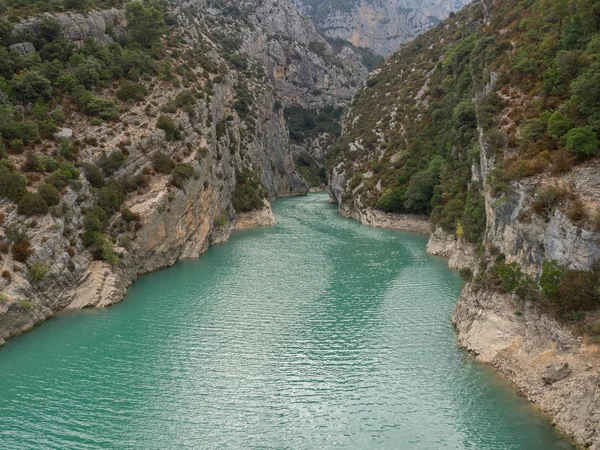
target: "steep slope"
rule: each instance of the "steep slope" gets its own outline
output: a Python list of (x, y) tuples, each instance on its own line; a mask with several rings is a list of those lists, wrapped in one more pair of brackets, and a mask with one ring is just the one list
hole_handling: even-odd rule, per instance
[(291, 140), (284, 112), (289, 104), (310, 112), (339, 108), (349, 99), (367, 73), (351, 49), (336, 51), (316, 32), (314, 26), (287, 1), (204, 2), (161, 2), (145, 3), (94, 0), (86, 3), (9, 2), (0, 24), (0, 144), (0, 341), (25, 331), (64, 307), (104, 306), (121, 300), (128, 285), (140, 274), (201, 254), (211, 243), (225, 240), (232, 229), (272, 222), (268, 201), (280, 196), (305, 194), (308, 188), (295, 168), (294, 148), (311, 149), (311, 140)]
[(347, 1), (331, 0), (296, 0), (296, 2), (326, 35), (331, 38), (339, 38), (351, 42), (354, 46), (368, 48), (378, 54), (386, 56), (398, 49), (401, 44), (410, 40), (421, 34), (437, 24), (451, 13), (458, 10), (469, 2), (462, 0), (428, 0), (424, 1), (408, 0), (351, 0)]
[(600, 345), (600, 163), (598, 74), (600, 45), (600, 10), (596, 1), (557, 2), (512, 0), (476, 2), (392, 55), (357, 94), (345, 119), (345, 130), (334, 150), (337, 155), (330, 192), (343, 214), (373, 225), (422, 230), (428, 220), (432, 231), (428, 251), (448, 257), (467, 282), (453, 316), (460, 344), (505, 373), (531, 399), (547, 411), (562, 430), (591, 448), (600, 448), (600, 403), (597, 396)]

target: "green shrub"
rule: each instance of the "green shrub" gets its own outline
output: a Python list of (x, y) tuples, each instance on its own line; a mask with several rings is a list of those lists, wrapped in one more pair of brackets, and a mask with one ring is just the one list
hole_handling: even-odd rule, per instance
[(125, 81), (121, 86), (117, 92), (116, 95), (117, 98), (122, 101), (132, 101), (137, 102), (143, 100), (148, 94), (148, 90), (143, 84), (135, 82), (131, 82)]
[(549, 186), (538, 194), (532, 204), (531, 208), (533, 212), (539, 215), (543, 216), (547, 216), (553, 212), (553, 211), (564, 198), (565, 194), (562, 190), (558, 188), (553, 186)]
[(225, 212), (221, 212), (214, 220), (214, 226), (217, 227), (223, 227), (227, 224), (228, 220), (227, 215)]
[(553, 138), (561, 138), (570, 131), (573, 127), (573, 122), (558, 111), (551, 115), (548, 121), (547, 130), (548, 134)]
[(192, 177), (197, 179), (198, 175), (192, 166), (188, 164), (178, 164), (173, 170), (171, 174), (171, 184), (181, 189), (185, 188), (184, 187), (185, 181)]
[(42, 215), (47, 213), (49, 209), (48, 205), (44, 199), (39, 194), (31, 193), (26, 193), (24, 197), (18, 202), (18, 213), (24, 215), (29, 216), (41, 214)]
[(35, 282), (44, 281), (49, 271), (49, 267), (40, 260), (36, 260), (29, 266), (27, 272), (29, 279)]
[(161, 12), (152, 6), (145, 7), (143, 3), (139, 1), (134, 1), (126, 4), (126, 11), (127, 29), (132, 39), (140, 44), (144, 47), (150, 47), (160, 39), (161, 35), (165, 32), (166, 28), (164, 18)]
[(26, 187), (26, 179), (18, 173), (10, 172), (6, 167), (0, 166), (0, 197), (4, 197), (14, 202), (20, 201), (27, 192)]
[(169, 155), (159, 151), (153, 154), (153, 167), (157, 172), (165, 174), (170, 174), (174, 168), (174, 164)]
[(54, 206), (60, 204), (60, 195), (58, 190), (52, 185), (47, 183), (42, 183), (38, 188), (38, 193), (44, 200), (48, 206)]
[(15, 96), (20, 100), (27, 102), (35, 102), (39, 100), (46, 101), (52, 96), (52, 89), (50, 81), (36, 71), (29, 71), (22, 74), (18, 74), (13, 77), (11, 81), (12, 88), (14, 89)]
[(503, 287), (506, 292), (511, 293), (515, 292), (518, 287), (523, 283), (526, 282), (526, 275), (521, 270), (520, 265), (516, 262), (506, 264), (504, 263), (494, 265), (492, 268), (493, 271), (501, 282)]
[(18, 139), (12, 139), (9, 144), (10, 152), (14, 154), (19, 154), (23, 153), (25, 147), (23, 142), (22, 139), (16, 138)]
[(542, 295), (548, 299), (556, 299), (558, 295), (560, 283), (566, 274), (566, 270), (556, 261), (544, 260), (542, 266), (542, 272), (539, 283)]
[(85, 177), (92, 186), (96, 188), (101, 188), (104, 184), (104, 176), (102, 172), (96, 165), (92, 164), (88, 164), (84, 166), (84, 173)]
[(254, 172), (248, 169), (244, 169), (241, 171), (236, 171), (236, 186), (232, 198), (232, 203), (235, 210), (238, 213), (246, 212), (258, 209), (262, 209), (264, 205), (263, 200), (266, 195), (266, 190), (259, 179)]
[(466, 282), (468, 282), (472, 281), (473, 275), (473, 274), (471, 269), (467, 267), (464, 267), (459, 270), (460, 277)]
[(167, 139), (173, 141), (182, 139), (181, 133), (179, 129), (171, 119), (167, 116), (161, 115), (158, 119), (156, 125), (157, 128), (165, 131)]
[(140, 222), (141, 220), (141, 216), (137, 213), (133, 213), (130, 209), (126, 208), (123, 208), (121, 212), (121, 218), (126, 222)]
[(587, 126), (586, 127), (574, 128), (569, 131), (566, 135), (566, 149), (577, 154), (589, 155), (593, 155), (597, 153), (600, 146), (600, 142), (595, 131), (591, 127)]
[(24, 309), (27, 310), (31, 309), (32, 305), (30, 301), (26, 299), (21, 299), (18, 301), (19, 305)]

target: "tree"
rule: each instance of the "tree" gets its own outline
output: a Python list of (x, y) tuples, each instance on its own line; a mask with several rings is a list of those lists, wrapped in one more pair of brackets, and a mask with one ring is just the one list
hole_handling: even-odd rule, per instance
[(52, 206), (60, 204), (60, 195), (58, 191), (55, 187), (47, 183), (43, 183), (38, 188), (38, 193), (44, 200), (48, 206)]
[(28, 216), (39, 214), (46, 214), (48, 211), (48, 205), (44, 199), (38, 194), (32, 193), (27, 193), (18, 203), (18, 213)]
[(586, 155), (592, 155), (597, 153), (600, 145), (600, 141), (598, 140), (597, 135), (589, 125), (585, 127), (573, 128), (566, 135), (566, 148), (570, 151)]
[(542, 272), (539, 283), (541, 288), (542, 295), (546, 298), (550, 299), (554, 299), (557, 297), (559, 290), (559, 286), (567, 271), (556, 261), (544, 260), (542, 266)]
[(589, 117), (600, 113), (600, 62), (596, 61), (572, 83), (571, 89), (574, 95), (573, 99), (577, 105), (579, 110), (584, 116)]
[(126, 12), (127, 28), (132, 39), (147, 48), (152, 46), (159, 39), (166, 29), (164, 19), (160, 11), (153, 7), (146, 7), (139, 1), (135, 1), (126, 4)]
[(35, 102), (38, 100), (48, 100), (52, 94), (52, 89), (50, 81), (36, 71), (31, 71), (13, 76), (11, 82), (16, 98), (22, 101)]
[(570, 130), (573, 128), (573, 122), (566, 117), (558, 111), (557, 111), (551, 115), (548, 121), (547, 131), (550, 136), (555, 139), (559, 138), (563, 136)]
[(426, 171), (419, 172), (412, 176), (408, 187), (406, 191), (406, 198), (404, 206), (409, 211), (416, 213), (425, 213), (429, 212), (431, 199), (435, 185), (439, 182), (438, 178), (435, 174), (428, 170)]
[(26, 187), (26, 179), (18, 173), (10, 172), (5, 166), (0, 166), (0, 197), (4, 197), (14, 202), (20, 201), (27, 192)]

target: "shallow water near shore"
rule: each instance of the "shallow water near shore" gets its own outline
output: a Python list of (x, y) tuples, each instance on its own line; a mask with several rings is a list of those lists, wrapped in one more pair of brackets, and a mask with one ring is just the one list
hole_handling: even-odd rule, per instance
[(552, 430), (548, 421), (491, 369), (457, 348), (449, 318), (462, 286), (458, 274), (448, 269), (445, 261), (425, 254), (426, 236), (365, 227), (340, 216), (322, 192), (299, 198), (281, 199), (274, 204), (278, 225), (235, 233), (228, 243), (210, 248), (204, 256), (139, 278), (131, 287), (123, 303), (104, 310), (85, 310), (62, 314), (0, 349), (0, 449), (92, 448), (159, 449), (168, 448), (278, 448), (501, 449), (567, 449), (572, 447)]

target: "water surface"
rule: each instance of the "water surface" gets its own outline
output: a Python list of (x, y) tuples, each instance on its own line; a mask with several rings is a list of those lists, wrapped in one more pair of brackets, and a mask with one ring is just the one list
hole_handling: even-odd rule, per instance
[(560, 449), (571, 448), (554, 433), (547, 422), (494, 373), (456, 348), (450, 317), (462, 283), (457, 275), (448, 269), (445, 261), (425, 254), (426, 237), (370, 228), (340, 217), (323, 193), (275, 202), (277, 226), (236, 233), (227, 244), (213, 247), (202, 257), (140, 278), (131, 288), (124, 302), (106, 310), (88, 310), (62, 314), (30, 333), (9, 342), (0, 352), (0, 449), (101, 448), (136, 449), (201, 448), (324, 449), (328, 448), (385, 449)]

